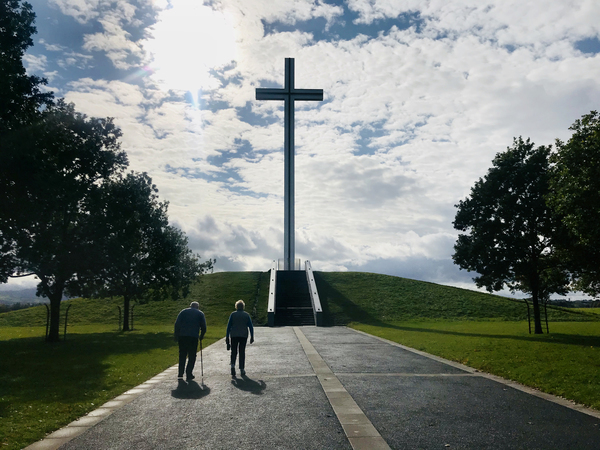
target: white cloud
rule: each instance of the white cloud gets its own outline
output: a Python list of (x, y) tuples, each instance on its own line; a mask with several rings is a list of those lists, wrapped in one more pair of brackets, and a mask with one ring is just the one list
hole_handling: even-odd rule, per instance
[(59, 8), (63, 14), (75, 18), (78, 22), (83, 24), (103, 17), (108, 14), (108, 15), (120, 18), (123, 23), (137, 23), (135, 17), (137, 9), (135, 5), (126, 0), (50, 0), (50, 4)]
[(138, 45), (132, 42), (129, 38), (129, 34), (121, 28), (118, 24), (105, 20), (100, 20), (105, 30), (105, 33), (97, 33), (85, 36), (83, 48), (89, 51), (103, 51), (117, 69), (126, 69), (138, 66), (143, 57), (143, 53)]
[(295, 25), (299, 22), (317, 18), (325, 18), (328, 24), (343, 14), (343, 8), (320, 0), (284, 0), (251, 2), (247, 2), (243, 0), (223, 0), (218, 3), (223, 10), (237, 10), (247, 17), (250, 22), (258, 20), (264, 20), (267, 22), (280, 22), (291, 25)]
[(54, 44), (50, 44), (45, 41), (45, 39), (39, 39), (39, 43), (43, 45), (47, 51), (54, 52), (62, 51), (66, 48), (65, 47), (60, 45)]
[(57, 62), (58, 66), (64, 70), (70, 70), (73, 68), (84, 69), (89, 68), (92, 64), (93, 56), (75, 52), (65, 51), (61, 56), (57, 58)]
[(394, 18), (407, 13), (419, 13), (419, 18), (425, 20), (425, 31), (437, 36), (441, 33), (450, 33), (454, 36), (463, 35), (475, 35), (487, 40), (497, 41), (501, 45), (527, 45), (538, 49), (565, 38), (571, 42), (589, 36), (597, 36), (600, 32), (600, 25), (596, 19), (600, 14), (600, 4), (593, 0), (555, 1), (550, 4), (543, 0), (535, 0), (524, 2), (517, 0), (488, 1), (470, 0), (411, 0), (400, 2), (393, 0), (348, 0), (348, 7), (360, 15), (356, 23), (370, 24), (379, 19)]
[(44, 71), (47, 65), (47, 57), (44, 55), (36, 55), (27, 54), (23, 56), (24, 65), (26, 69), (29, 74), (37, 74)]
[(63, 14), (71, 16), (81, 23), (85, 23), (92, 19), (99, 17), (99, 6), (104, 0), (50, 0), (50, 4), (57, 6)]

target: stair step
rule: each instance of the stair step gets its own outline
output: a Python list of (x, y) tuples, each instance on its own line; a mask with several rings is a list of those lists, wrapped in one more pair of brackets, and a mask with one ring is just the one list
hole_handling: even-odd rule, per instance
[(315, 325), (313, 309), (306, 275), (304, 271), (278, 271), (275, 298), (276, 303), (275, 320), (276, 325), (282, 326)]

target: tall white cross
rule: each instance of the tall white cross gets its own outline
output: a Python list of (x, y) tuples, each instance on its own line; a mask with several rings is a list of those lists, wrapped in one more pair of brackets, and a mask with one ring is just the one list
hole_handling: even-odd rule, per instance
[(294, 58), (285, 58), (285, 84), (283, 89), (271, 88), (256, 88), (256, 100), (284, 100), (284, 106), (284, 270), (293, 270), (295, 257), (294, 192), (294, 101), (323, 101), (323, 89), (295, 89), (294, 84)]

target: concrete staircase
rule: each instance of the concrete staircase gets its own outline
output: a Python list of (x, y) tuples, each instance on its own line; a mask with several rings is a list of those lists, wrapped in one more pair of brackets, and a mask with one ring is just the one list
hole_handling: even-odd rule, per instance
[(315, 325), (315, 318), (312, 305), (306, 273), (305, 271), (277, 271), (275, 296), (276, 302), (275, 326), (292, 326)]

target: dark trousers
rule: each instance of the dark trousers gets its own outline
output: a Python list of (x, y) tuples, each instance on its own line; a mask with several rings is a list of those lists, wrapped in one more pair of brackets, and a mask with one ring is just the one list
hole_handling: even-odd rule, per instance
[[(192, 375), (196, 359), (199, 337), (181, 336), (178, 338), (179, 348), (179, 371), (178, 376), (183, 376), (185, 368), (186, 375)], [(186, 358), (188, 359), (187, 370), (185, 366), (186, 362)]]
[(247, 337), (231, 337), (231, 365), (234, 366), (236, 361), (236, 359), (239, 350), (239, 366), (240, 370), (244, 370), (245, 366), (245, 352), (247, 341)]

